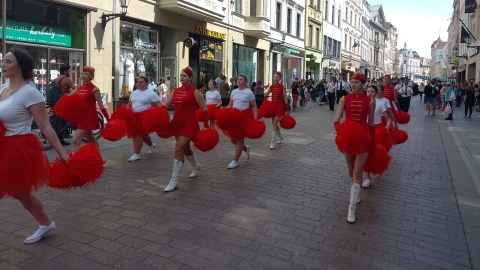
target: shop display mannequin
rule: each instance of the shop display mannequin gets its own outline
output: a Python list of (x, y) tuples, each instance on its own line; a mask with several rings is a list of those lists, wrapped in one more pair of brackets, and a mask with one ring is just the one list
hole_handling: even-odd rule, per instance
[(138, 60), (137, 61), (137, 74), (143, 73), (145, 76), (145, 67), (144, 62), (140, 59)]
[(132, 92), (135, 82), (134, 74), (135, 70), (135, 68), (133, 60), (133, 53), (128, 53), (125, 62), (125, 78), (129, 88), (129, 92)]

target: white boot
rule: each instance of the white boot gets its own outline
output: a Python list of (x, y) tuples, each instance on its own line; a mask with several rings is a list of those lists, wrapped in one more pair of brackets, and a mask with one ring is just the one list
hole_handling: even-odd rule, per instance
[(281, 144), (284, 138), (281, 136), (280, 130), (277, 132), (276, 133), (278, 140), (276, 142), (277, 144)]
[(164, 192), (169, 192), (175, 190), (177, 187), (178, 178), (183, 165), (183, 162), (179, 161), (175, 159), (174, 161), (173, 168), (172, 176), (170, 181), (168, 185), (164, 190)]
[(191, 174), (190, 173), (190, 178), (193, 178), (197, 176), (198, 171), (202, 170), (201, 169), (201, 167), (199, 163), (197, 162), (195, 157), (193, 153), (191, 156), (185, 156), (186, 158), (189, 162), (193, 168), (193, 170)]
[(356, 205), (359, 199), (360, 193), (360, 184), (356, 183), (353, 183), (351, 186), (351, 191), (349, 209), (348, 207), (347, 221), (350, 223), (355, 223)]
[(272, 133), (270, 149), (274, 149), (275, 147), (276, 134), (275, 131), (272, 131)]

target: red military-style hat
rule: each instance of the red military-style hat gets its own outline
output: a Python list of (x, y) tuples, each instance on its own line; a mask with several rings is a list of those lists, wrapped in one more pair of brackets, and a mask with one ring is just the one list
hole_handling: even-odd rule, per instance
[(190, 67), (188, 66), (183, 69), (181, 70), (186, 73), (191, 77), (193, 76), (193, 69)]
[(355, 73), (352, 77), (353, 80), (358, 80), (364, 82), (366, 82), (367, 79), (365, 75), (361, 73)]
[(278, 70), (275, 74), (281, 77), (283, 76), (281, 72), (279, 71)]
[(84, 66), (82, 70), (84, 72), (95, 73), (95, 68), (90, 66)]

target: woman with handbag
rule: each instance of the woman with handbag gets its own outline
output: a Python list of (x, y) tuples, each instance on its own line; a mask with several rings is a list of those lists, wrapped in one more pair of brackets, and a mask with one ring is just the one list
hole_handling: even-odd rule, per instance
[(444, 119), (447, 120), (453, 120), (453, 102), (455, 99), (455, 95), (453, 87), (452, 87), (450, 82), (447, 82), (446, 85), (447, 89), (445, 95), (445, 100), (447, 104), (444, 110), (444, 112), (448, 114), (447, 118)]

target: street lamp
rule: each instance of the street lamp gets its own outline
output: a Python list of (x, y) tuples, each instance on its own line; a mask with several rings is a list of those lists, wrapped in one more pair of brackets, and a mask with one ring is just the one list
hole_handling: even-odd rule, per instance
[(105, 29), (107, 22), (114, 19), (115, 18), (119, 17), (124, 16), (126, 15), (130, 0), (120, 0), (120, 4), (122, 9), (122, 12), (120, 13), (106, 14), (102, 14), (101, 18), (102, 20), (101, 25), (102, 23), (102, 29)]
[(458, 55), (459, 51), (458, 45), (456, 48), (455, 46), (453, 50), (455, 54), (455, 57), (460, 58), (464, 58), (462, 59), (468, 60), (468, 55), (466, 54), (462, 55)]

